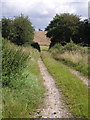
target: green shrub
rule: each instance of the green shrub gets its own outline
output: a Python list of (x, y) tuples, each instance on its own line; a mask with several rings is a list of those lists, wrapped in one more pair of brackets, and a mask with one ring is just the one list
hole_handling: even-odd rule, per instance
[(2, 85), (5, 86), (13, 86), (12, 84), (12, 80), (13, 76), (17, 81), (18, 75), (20, 76), (22, 74), (21, 71), (25, 66), (25, 62), (26, 64), (27, 59), (29, 56), (29, 55), (24, 53), (20, 47), (17, 47), (12, 44), (8, 41), (3, 39), (2, 54), (3, 58), (2, 56), (2, 72), (3, 70), (2, 75)]
[(37, 42), (33, 42), (32, 44), (31, 42), (31, 46), (36, 49), (40, 52), (41, 51), (40, 48), (39, 44)]
[(78, 44), (77, 46), (73, 41), (70, 41), (70, 42), (66, 44), (63, 48), (64, 51), (68, 50), (66, 51), (72, 51), (81, 50), (81, 48)]

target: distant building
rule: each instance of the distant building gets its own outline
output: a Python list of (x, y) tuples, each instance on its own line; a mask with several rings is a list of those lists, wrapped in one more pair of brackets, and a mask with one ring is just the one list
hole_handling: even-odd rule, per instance
[(88, 3), (88, 17), (90, 23), (90, 0)]

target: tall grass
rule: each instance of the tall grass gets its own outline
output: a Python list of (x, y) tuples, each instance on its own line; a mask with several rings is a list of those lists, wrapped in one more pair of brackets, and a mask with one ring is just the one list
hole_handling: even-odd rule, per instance
[(39, 53), (35, 50), (29, 47), (19, 47), (13, 44), (8, 41), (3, 39), (3, 51), (2, 49), (3, 55), (2, 62), (3, 66), (2, 70), (2, 84), (3, 102), (3, 113), (2, 111), (3, 118), (30, 118), (32, 115), (32, 113), (42, 101), (42, 97), (44, 92), (44, 87), (43, 89), (42, 81), (40, 76), (40, 72), (38, 67), (37, 62), (39, 55)]
[(75, 45), (72, 41), (71, 43), (66, 44), (64, 47), (59, 44), (56, 45), (50, 50), (55, 59), (61, 61), (66, 64), (70, 66), (75, 68), (76, 70), (80, 71), (83, 75), (88, 76), (89, 75), (89, 71), (88, 71), (90, 67), (89, 68), (88, 59), (88, 49), (83, 48), (85, 47), (80, 47), (79, 45)]

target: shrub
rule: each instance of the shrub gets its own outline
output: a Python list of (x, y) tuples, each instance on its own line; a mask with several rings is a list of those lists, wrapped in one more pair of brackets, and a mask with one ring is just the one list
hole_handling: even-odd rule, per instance
[(39, 44), (37, 42), (33, 42), (32, 44), (31, 42), (31, 46), (36, 49), (40, 52), (41, 51), (40, 48)]
[(3, 92), (2, 101), (2, 117), (5, 118), (29, 118), (32, 116), (32, 112), (35, 111), (35, 110), (42, 101), (42, 97), (44, 92), (44, 87), (43, 89), (42, 81), (40, 75), (40, 73), (37, 62), (39, 56), (39, 52), (38, 51), (33, 49), (30, 47), (23, 47), (15, 45), (9, 41), (3, 39), (3, 43), (2, 50), (3, 54), (2, 63), (2, 83), (3, 81), (2, 88), (2, 94)]
[(82, 50), (82, 46), (81, 48), (78, 44), (77, 46), (72, 40), (64, 46), (63, 49), (64, 51), (68, 50), (66, 51), (71, 51)]
[(3, 58), (2, 56), (2, 85), (5, 86), (9, 86), (9, 87), (13, 86), (12, 81), (13, 76), (15, 79), (16, 81), (18, 77), (18, 75), (20, 75), (22, 74), (21, 71), (25, 66), (25, 63), (29, 55), (25, 54), (20, 47), (17, 47), (9, 42), (9, 41), (3, 39), (2, 54)]
[[(70, 42), (63, 46), (59, 43), (55, 44), (51, 49), (50, 47), (50, 52), (54, 53), (54, 52), (57, 53), (62, 53), (66, 51), (84, 51), (84, 50), (81, 46), (77, 45), (71, 40)], [(56, 51), (57, 52), (55, 52), (55, 51)]]

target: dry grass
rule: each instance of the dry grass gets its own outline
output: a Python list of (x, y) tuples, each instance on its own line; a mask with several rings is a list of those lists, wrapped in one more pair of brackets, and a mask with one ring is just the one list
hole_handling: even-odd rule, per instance
[(82, 54), (81, 53), (80, 51), (65, 51), (65, 52), (61, 54), (57, 54), (56, 57), (59, 58), (65, 59), (65, 60), (73, 62), (75, 64), (79, 64), (81, 61), (81, 63), (86, 65), (87, 63), (88, 65), (88, 54), (86, 52)]
[(88, 63), (89, 59), (89, 52), (90, 52), (89, 50), (85, 48), (75, 44), (71, 41), (71, 42), (66, 44), (65, 46), (61, 46), (61, 44), (56, 44), (53, 48), (52, 47), (50, 51), (55, 59), (61, 61), (66, 64), (69, 65), (69, 66), (74, 68), (80, 72), (84, 75), (87, 76), (89, 75), (89, 71), (90, 67)]
[(88, 62), (88, 52), (86, 50), (82, 52), (83, 51), (76, 50), (78, 51), (67, 51), (69, 50), (65, 51), (62, 53), (56, 53), (58, 54), (54, 55), (54, 58), (58, 60), (63, 61), (63, 63), (64, 63), (70, 66), (75, 68), (76, 70), (80, 71), (83, 75), (88, 76), (89, 72), (88, 71), (89, 67)]

